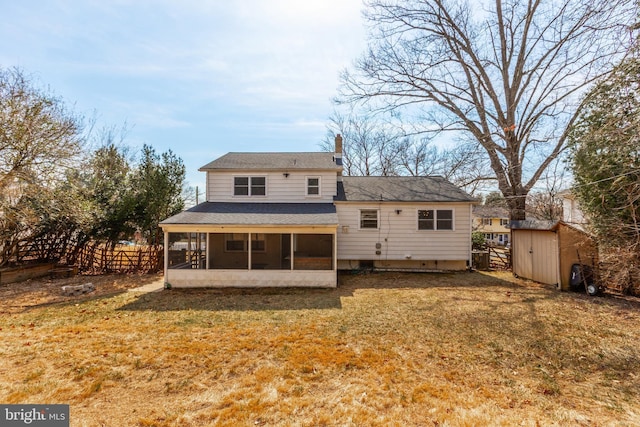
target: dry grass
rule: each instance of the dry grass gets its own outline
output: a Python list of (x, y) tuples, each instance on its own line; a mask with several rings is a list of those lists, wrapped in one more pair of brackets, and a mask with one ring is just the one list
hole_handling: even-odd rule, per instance
[[(27, 293), (10, 294), (8, 288), (0, 288), (2, 318), (0, 332), (0, 403), (70, 403), (72, 426), (189, 426), (212, 425), (353, 426), (600, 425), (640, 425), (640, 383), (637, 372), (640, 365), (640, 302), (615, 298), (590, 298), (516, 280), (507, 273), (466, 273), (453, 275), (378, 274), (341, 277), (341, 286), (334, 290), (273, 289), (259, 290), (174, 290), (148, 294), (121, 291), (133, 285), (113, 286), (112, 291), (75, 300), (47, 300), (45, 292), (32, 308)], [(105, 279), (104, 289), (112, 282), (123, 283), (123, 278)]]

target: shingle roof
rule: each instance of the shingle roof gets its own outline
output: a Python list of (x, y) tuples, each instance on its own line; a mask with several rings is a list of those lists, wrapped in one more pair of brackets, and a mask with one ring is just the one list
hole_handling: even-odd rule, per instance
[(478, 205), (473, 207), (473, 214), (475, 217), (486, 218), (509, 218), (509, 212), (507, 208), (496, 206), (492, 206)]
[(415, 177), (411, 176), (377, 177), (351, 177), (344, 177), (342, 183), (338, 185), (338, 195), (335, 200), (340, 201), (387, 201), (418, 202), (473, 202), (475, 199), (442, 177), (436, 176)]
[(338, 161), (337, 163), (333, 153), (325, 152), (318, 152), (260, 153), (245, 153), (231, 152), (201, 167), (199, 171), (216, 170), (243, 169), (244, 170), (282, 170), (305, 169), (340, 170), (342, 165)]
[(510, 222), (509, 228), (513, 230), (534, 230), (551, 231), (555, 229), (558, 225), (559, 221), (542, 220), (532, 219), (526, 220), (515, 220)]
[(338, 225), (338, 220), (335, 206), (330, 203), (242, 203), (204, 202), (190, 209), (173, 216), (161, 222), (160, 225), (193, 224), (234, 225)]

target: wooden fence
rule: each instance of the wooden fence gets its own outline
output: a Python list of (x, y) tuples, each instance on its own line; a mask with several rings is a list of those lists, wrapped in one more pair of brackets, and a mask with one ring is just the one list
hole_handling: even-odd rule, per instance
[(163, 268), (163, 248), (155, 246), (117, 246), (113, 249), (101, 245), (99, 246), (87, 245), (79, 251), (76, 260), (76, 264), (80, 271), (92, 273), (148, 273), (161, 271)]
[(491, 269), (506, 270), (511, 269), (511, 255), (510, 250), (500, 247), (491, 247), (491, 245), (488, 249), (489, 253), (489, 263)]

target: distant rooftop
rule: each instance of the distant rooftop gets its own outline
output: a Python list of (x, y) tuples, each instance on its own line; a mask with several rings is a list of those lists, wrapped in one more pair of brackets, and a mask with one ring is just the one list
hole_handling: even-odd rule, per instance
[(215, 160), (201, 167), (199, 171), (218, 170), (230, 170), (234, 169), (251, 170), (283, 170), (306, 169), (335, 170), (340, 170), (342, 167), (340, 158), (336, 163), (335, 153), (325, 152), (310, 152), (250, 153), (230, 152)]
[(510, 217), (508, 209), (504, 207), (494, 206), (477, 205), (473, 207), (473, 216), (481, 218), (508, 218)]

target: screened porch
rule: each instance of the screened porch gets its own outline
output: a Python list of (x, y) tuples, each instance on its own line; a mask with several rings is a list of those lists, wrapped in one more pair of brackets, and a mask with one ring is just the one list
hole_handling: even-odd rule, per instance
[(248, 233), (236, 232), (230, 233), (168, 232), (167, 237), (167, 269), (172, 270), (288, 270), (334, 270), (335, 262), (335, 234), (285, 233)]

